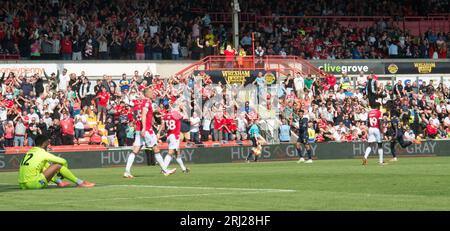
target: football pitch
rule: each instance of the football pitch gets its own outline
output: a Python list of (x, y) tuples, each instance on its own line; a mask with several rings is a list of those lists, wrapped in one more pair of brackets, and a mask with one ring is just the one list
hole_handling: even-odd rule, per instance
[(98, 183), (95, 188), (57, 188), (51, 185), (48, 189), (23, 191), (18, 189), (17, 172), (0, 172), (0, 210), (175, 210), (180, 211), (207, 210), (416, 210), (450, 210), (450, 157), (419, 157), (417, 158), (400, 158), (398, 162), (390, 163), (386, 166), (377, 166), (377, 159), (370, 159), (367, 167), (360, 166), (360, 159), (346, 160), (318, 160), (311, 164), (298, 164), (294, 161), (218, 164), (202, 164), (190, 165), (191, 174), (182, 174), (175, 162), (171, 165), (178, 168), (178, 172), (174, 175), (166, 177), (160, 174), (158, 166), (134, 166), (135, 179), (122, 179), (123, 168), (77, 169), (72, 170), (78, 177)]

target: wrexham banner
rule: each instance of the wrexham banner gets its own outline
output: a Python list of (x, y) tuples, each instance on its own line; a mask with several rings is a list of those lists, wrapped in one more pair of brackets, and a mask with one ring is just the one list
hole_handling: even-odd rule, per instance
[(193, 75), (205, 75), (204, 79), (209, 78), (213, 84), (217, 84), (220, 82), (223, 84), (239, 84), (245, 86), (253, 83), (259, 74), (261, 73), (265, 80), (266, 85), (271, 85), (276, 83), (276, 71), (255, 70), (257, 71), (249, 70), (221, 70), (223, 71), (215, 70), (206, 70), (204, 71), (194, 71)]
[(388, 63), (390, 62), (385, 63), (386, 74), (450, 74), (450, 62), (431, 62), (396, 62)]

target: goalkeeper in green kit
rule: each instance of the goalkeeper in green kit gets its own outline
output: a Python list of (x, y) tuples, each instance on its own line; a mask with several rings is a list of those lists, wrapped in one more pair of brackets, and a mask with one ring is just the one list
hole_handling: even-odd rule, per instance
[(35, 140), (35, 146), (29, 150), (20, 163), (19, 178), (19, 184), (21, 189), (41, 189), (47, 187), (49, 182), (51, 181), (55, 183), (60, 187), (65, 187), (71, 184), (70, 183), (62, 181), (61, 177), (71, 181), (80, 187), (94, 187), (95, 183), (84, 181), (78, 178), (68, 169), (67, 161), (46, 151), (49, 144), (49, 140), (48, 137), (42, 135), (38, 135)]

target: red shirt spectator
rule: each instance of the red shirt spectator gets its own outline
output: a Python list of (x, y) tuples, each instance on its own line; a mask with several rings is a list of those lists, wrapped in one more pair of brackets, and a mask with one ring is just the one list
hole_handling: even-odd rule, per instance
[(223, 118), (218, 116), (215, 116), (214, 119), (214, 129), (216, 130), (220, 130), (224, 122)]
[(236, 51), (235, 50), (231, 50), (231, 46), (230, 49), (228, 49), (224, 50), (225, 60), (226, 62), (230, 62), (233, 61), (236, 54)]
[(72, 41), (67, 37), (65, 37), (62, 41), (61, 45), (61, 49), (62, 53), (64, 53), (68, 54), (72, 53)]
[(337, 81), (335, 76), (331, 74), (328, 74), (326, 78), (327, 81), (330, 88), (333, 88), (335, 85)]
[(73, 118), (71, 118), (67, 116), (66, 119), (61, 120), (60, 123), (63, 135), (74, 135), (74, 123)]
[(136, 44), (136, 53), (140, 53), (138, 54), (144, 53), (144, 44), (142, 40), (138, 40), (138, 42)]
[(102, 92), (98, 93), (97, 97), (99, 98), (98, 105), (104, 107), (106, 107), (108, 103), (110, 98), (110, 94), (108, 92), (107, 93), (105, 88)]

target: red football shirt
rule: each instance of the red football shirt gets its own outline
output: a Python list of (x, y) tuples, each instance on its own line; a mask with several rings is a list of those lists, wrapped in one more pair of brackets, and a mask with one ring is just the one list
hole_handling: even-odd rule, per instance
[(146, 130), (147, 131), (151, 134), (153, 134), (153, 127), (152, 129), (153, 121), (153, 112), (152, 103), (150, 99), (145, 99), (143, 100), (142, 109), (146, 108), (148, 110), (146, 116), (145, 120)]
[(166, 128), (168, 131), (168, 136), (172, 134), (175, 135), (176, 139), (179, 139), (180, 131), (181, 127), (181, 123), (182, 115), (177, 111), (172, 111), (164, 115), (163, 119), (165, 123), (166, 127)]
[(107, 106), (110, 96), (108, 92), (101, 92), (99, 93), (98, 94), (99, 101), (98, 103), (100, 106), (105, 107)]
[(60, 121), (60, 124), (62, 129), (62, 133), (68, 135), (74, 135), (74, 123), (72, 118), (68, 118), (70, 119), (65, 119)]
[(381, 116), (382, 114), (380, 110), (376, 109), (373, 109), (369, 112), (368, 117), (369, 123), (369, 127), (374, 128), (380, 128), (380, 122)]

